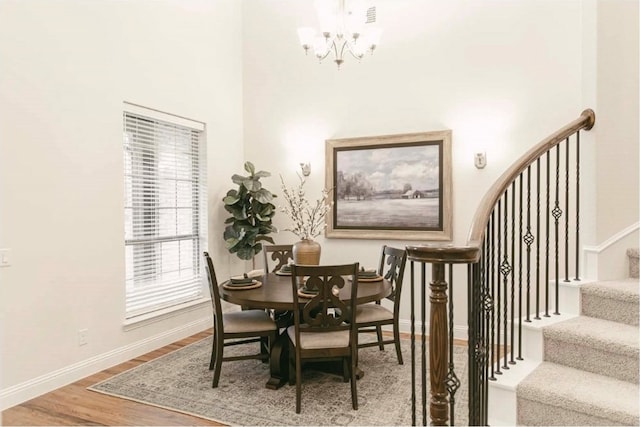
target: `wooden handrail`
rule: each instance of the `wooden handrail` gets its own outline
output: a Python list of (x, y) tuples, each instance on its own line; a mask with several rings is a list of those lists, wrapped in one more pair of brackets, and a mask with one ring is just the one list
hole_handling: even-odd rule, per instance
[(483, 237), (489, 218), (494, 207), (508, 186), (530, 165), (545, 153), (581, 129), (590, 130), (595, 122), (595, 114), (593, 110), (586, 108), (577, 119), (571, 122), (540, 142), (523, 155), (508, 169), (499, 177), (483, 198), (477, 210), (472, 222), (466, 245), (457, 247), (450, 244), (434, 244), (415, 246), (407, 246), (408, 260), (431, 263), (473, 263), (478, 261)]

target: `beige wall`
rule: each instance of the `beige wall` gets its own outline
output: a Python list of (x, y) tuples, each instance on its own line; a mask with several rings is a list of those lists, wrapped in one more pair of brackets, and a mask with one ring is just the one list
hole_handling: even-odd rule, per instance
[[(124, 309), (123, 191), (122, 112), (125, 100), (208, 123), (211, 241), (209, 248), (225, 275), (231, 262), (216, 231), (224, 216), (219, 202), (230, 183), (229, 177), (242, 166), (242, 104), (241, 3), (235, 0), (203, 1), (24, 1), (0, 1), (0, 180), (0, 247), (12, 249), (12, 267), (0, 269), (0, 299), (2, 318), (1, 387), (20, 394), (22, 387), (37, 386), (53, 373), (64, 379), (65, 369), (79, 363), (97, 366), (95, 358), (111, 361), (132, 356), (125, 349), (144, 353), (147, 344), (154, 345), (204, 328), (212, 307), (208, 304), (182, 315), (128, 331), (123, 331)], [(89, 344), (79, 348), (76, 331), (87, 327)]]
[[(12, 267), (0, 269), (1, 349), (0, 396), (20, 397), (81, 375), (105, 362), (121, 359), (206, 324), (209, 306), (129, 331), (123, 331), (124, 291), (121, 125), (122, 101), (127, 100), (207, 122), (209, 143), (210, 245), (220, 277), (246, 267), (227, 254), (221, 239), (224, 212), (219, 203), (245, 159), (274, 174), (264, 184), (278, 193), (280, 173), (292, 184), (300, 160), (313, 164), (307, 192), (317, 195), (324, 184), (324, 140), (328, 138), (453, 129), (454, 241), (463, 244), (476, 205), (489, 185), (521, 152), (580, 114), (583, 108), (594, 107), (598, 116), (597, 137), (588, 136), (584, 152), (593, 164), (582, 171), (585, 179), (595, 181), (597, 143), (598, 174), (618, 173), (618, 164), (603, 147), (617, 146), (616, 151), (637, 154), (637, 6), (634, 0), (592, 3), (590, 21), (582, 22), (585, 0), (464, 1), (408, 0), (377, 0), (378, 19), (385, 32), (378, 53), (359, 64), (349, 58), (339, 72), (331, 62), (320, 65), (297, 45), (296, 27), (310, 24), (314, 14), (311, 0), (170, 0), (162, 1), (2, 0), (0, 10), (0, 247), (13, 249)], [(621, 168), (636, 179), (628, 193), (615, 195), (619, 180), (607, 176), (583, 214), (586, 223), (596, 224), (595, 197), (598, 205), (598, 240), (585, 229), (585, 243), (596, 244), (638, 219), (637, 163), (631, 160)], [(324, 263), (356, 259), (368, 266), (374, 266), (382, 241), (322, 240)], [(466, 292), (463, 285), (455, 287), (457, 333), (464, 333)], [(483, 171), (473, 168), (473, 152), (486, 151), (489, 165)], [(89, 328), (89, 346), (77, 346), (77, 329)], [(283, 231), (275, 237), (278, 244), (296, 241), (292, 234)], [(615, 64), (629, 61), (631, 69), (615, 70)], [(623, 203), (616, 213), (603, 210), (614, 203)], [(276, 224), (284, 228), (286, 219), (278, 215)], [(618, 38), (604, 37), (615, 29)], [(617, 129), (621, 114), (625, 126)], [(636, 100), (625, 105), (619, 98)]]
[[(278, 174), (282, 174), (288, 183), (294, 183), (299, 161), (310, 161), (313, 169), (308, 182), (308, 195), (318, 195), (325, 182), (324, 143), (325, 139), (451, 129), (453, 133), (453, 215), (454, 242), (465, 243), (471, 219), (481, 198), (492, 182), (519, 156), (536, 143), (579, 115), (587, 105), (582, 104), (581, 1), (440, 1), (376, 0), (378, 22), (384, 31), (379, 49), (360, 63), (348, 57), (339, 71), (330, 60), (319, 65), (313, 56), (305, 56), (297, 42), (296, 27), (315, 24), (312, 2), (293, 0), (249, 0), (244, 7), (244, 120), (246, 157), (276, 175), (268, 182), (277, 192), (279, 185)], [(357, 261), (366, 266), (375, 266), (383, 240), (319, 239), (322, 244), (322, 262), (331, 263)], [(457, 334), (466, 338), (466, 283), (462, 269), (455, 289)], [(486, 150), (488, 166), (480, 171), (473, 166), (473, 153)], [(277, 243), (295, 242), (296, 237), (287, 231), (276, 236)], [(409, 319), (407, 304), (409, 295), (405, 292), (403, 319)], [(275, 221), (283, 229), (288, 222), (280, 214)], [(396, 246), (422, 242), (391, 241)]]
[[(640, 91), (639, 82), (639, 17), (640, 3), (634, 0), (600, 0), (597, 9), (597, 125), (595, 129), (597, 141), (596, 147), (596, 188), (597, 200), (596, 245), (601, 244), (624, 229), (639, 222), (639, 197), (640, 191), (639, 158), (639, 95)], [(614, 245), (606, 249), (600, 258), (598, 269), (600, 279), (618, 278), (622, 274), (626, 275), (626, 259), (623, 255), (626, 248)], [(638, 233), (635, 231), (629, 244), (638, 247)]]

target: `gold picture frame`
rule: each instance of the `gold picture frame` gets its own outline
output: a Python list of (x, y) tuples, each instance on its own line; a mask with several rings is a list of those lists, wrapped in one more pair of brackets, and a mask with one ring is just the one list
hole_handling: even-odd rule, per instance
[(326, 140), (326, 188), (330, 190), (332, 205), (331, 211), (327, 216), (326, 238), (334, 238), (418, 240), (431, 241), (447, 241), (452, 239), (451, 149), (451, 130)]

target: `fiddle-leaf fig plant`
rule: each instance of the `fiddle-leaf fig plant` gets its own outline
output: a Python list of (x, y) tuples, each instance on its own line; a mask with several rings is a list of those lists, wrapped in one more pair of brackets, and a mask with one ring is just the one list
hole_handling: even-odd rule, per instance
[(254, 165), (250, 162), (245, 162), (244, 169), (250, 174), (244, 177), (235, 173), (232, 177), (233, 183), (237, 184), (239, 188), (229, 190), (223, 200), (225, 209), (232, 215), (224, 221), (226, 225), (223, 237), (230, 253), (235, 253), (240, 259), (250, 260), (262, 250), (262, 240), (274, 244), (274, 239), (267, 235), (278, 230), (272, 223), (272, 219), (276, 212), (276, 207), (271, 202), (276, 196), (262, 186), (260, 179), (272, 175), (264, 170), (256, 172)]

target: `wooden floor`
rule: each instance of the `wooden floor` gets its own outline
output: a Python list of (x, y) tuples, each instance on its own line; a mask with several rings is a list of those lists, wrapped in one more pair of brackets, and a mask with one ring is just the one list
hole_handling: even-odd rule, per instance
[[(137, 426), (203, 426), (208, 425), (221, 426), (222, 424), (183, 414), (87, 390), (88, 387), (110, 377), (212, 335), (210, 331), (204, 331), (129, 361), (103, 371), (8, 409), (2, 412), (2, 425), (25, 426), (70, 426), (74, 425)], [(455, 345), (467, 345), (464, 341), (454, 340)], [(409, 334), (400, 333), (404, 338), (408, 338)]]
[(2, 425), (28, 426), (87, 425), (123, 426), (128, 425), (146, 426), (191, 425), (195, 426), (214, 425), (224, 425), (199, 418), (90, 391), (85, 388), (112, 376), (209, 336), (211, 332), (202, 332), (91, 376), (8, 409), (2, 412)]

